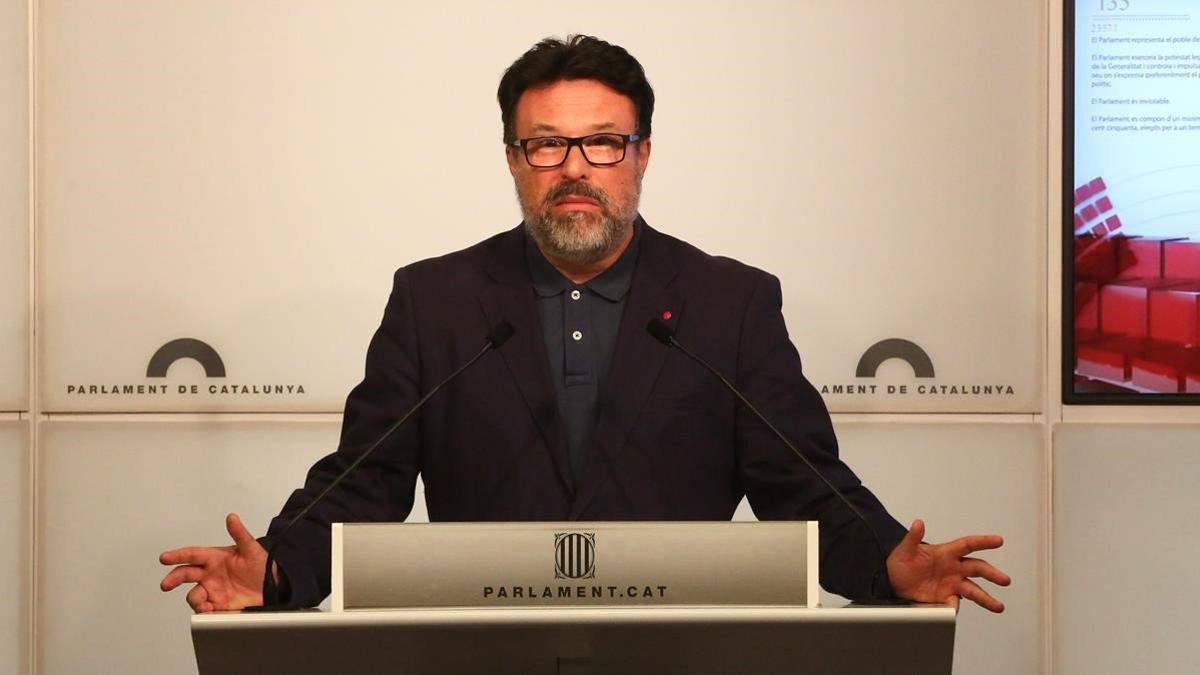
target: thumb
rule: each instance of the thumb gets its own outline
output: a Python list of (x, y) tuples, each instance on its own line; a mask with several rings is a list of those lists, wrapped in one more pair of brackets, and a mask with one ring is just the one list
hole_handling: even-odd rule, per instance
[(227, 531), (239, 549), (249, 546), (257, 545), (257, 541), (248, 530), (236, 513), (229, 513), (226, 518), (226, 525)]
[(923, 520), (918, 519), (913, 521), (908, 531), (896, 548), (903, 550), (915, 550), (923, 540), (925, 535), (925, 526)]

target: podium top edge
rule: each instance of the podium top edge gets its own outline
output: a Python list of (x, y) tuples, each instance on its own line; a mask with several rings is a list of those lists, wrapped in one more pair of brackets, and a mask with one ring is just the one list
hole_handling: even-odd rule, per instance
[(955, 623), (957, 611), (949, 605), (855, 606), (838, 607), (746, 606), (647, 606), (625, 607), (486, 607), (418, 608), (379, 610), (273, 612), (263, 613), (219, 612), (191, 616), (191, 624), (193, 632), (210, 630), (297, 627), (345, 627), (401, 625), (476, 625), (615, 624), (686, 624), (707, 623), (732, 624), (787, 623)]

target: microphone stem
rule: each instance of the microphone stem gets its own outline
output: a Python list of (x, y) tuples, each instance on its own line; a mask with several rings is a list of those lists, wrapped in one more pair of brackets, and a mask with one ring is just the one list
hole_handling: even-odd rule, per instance
[[(879, 556), (881, 572), (886, 579), (887, 575), (886, 556), (880, 539), (874, 527), (854, 504), (819, 471), (807, 457), (780, 431), (731, 383), (717, 369), (702, 358), (685, 347), (669, 332), (663, 335), (668, 338), (670, 345), (678, 349), (704, 367), (715, 376), (764, 424), (798, 457), (803, 461), (813, 474), (817, 476), (853, 513), (867, 528), (872, 537)], [(871, 590), (873, 595), (877, 595), (874, 581)]]

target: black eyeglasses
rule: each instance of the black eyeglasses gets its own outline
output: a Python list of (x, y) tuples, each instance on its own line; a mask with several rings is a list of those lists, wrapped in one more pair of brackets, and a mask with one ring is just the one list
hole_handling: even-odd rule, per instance
[(547, 136), (513, 140), (505, 145), (522, 148), (527, 161), (532, 167), (545, 168), (556, 167), (564, 163), (572, 147), (578, 146), (587, 162), (594, 166), (605, 166), (620, 163), (625, 157), (627, 144), (643, 140), (639, 134), (598, 133), (580, 137)]

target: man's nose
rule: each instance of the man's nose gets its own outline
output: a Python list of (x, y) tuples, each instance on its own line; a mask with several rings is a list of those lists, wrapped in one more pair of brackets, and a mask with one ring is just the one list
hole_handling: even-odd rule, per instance
[(568, 148), (567, 155), (563, 163), (560, 167), (563, 177), (572, 180), (578, 180), (587, 176), (590, 166), (583, 152), (582, 146), (575, 145)]

